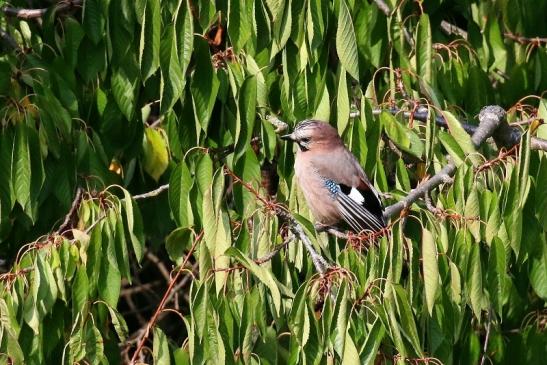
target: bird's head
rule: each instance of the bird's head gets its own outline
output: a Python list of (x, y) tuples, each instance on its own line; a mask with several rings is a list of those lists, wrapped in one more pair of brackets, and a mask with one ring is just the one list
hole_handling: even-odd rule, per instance
[(298, 144), (300, 151), (304, 152), (322, 146), (342, 143), (336, 129), (327, 123), (314, 120), (305, 120), (296, 125), (292, 133), (282, 136), (281, 139), (292, 141)]

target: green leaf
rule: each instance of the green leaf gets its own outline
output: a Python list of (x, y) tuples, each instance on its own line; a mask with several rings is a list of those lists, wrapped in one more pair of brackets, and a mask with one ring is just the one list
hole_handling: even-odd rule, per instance
[(339, 0), (339, 6), (336, 36), (336, 50), (341, 63), (350, 75), (359, 82), (359, 68), (357, 48), (355, 33), (352, 20), (345, 0)]
[(87, 35), (96, 46), (103, 36), (103, 32), (105, 24), (105, 20), (104, 15), (101, 8), (101, 0), (89, 0), (85, 2), (83, 8), (83, 27)]
[(123, 189), (124, 195), (123, 204), (126, 222), (126, 226), (132, 245), (134, 253), (138, 263), (142, 260), (144, 253), (144, 237), (142, 217), (139, 209), (136, 203), (126, 189)]
[(339, 135), (343, 135), (344, 132), (347, 126), (350, 114), (350, 103), (349, 99), (347, 83), (346, 78), (346, 71), (342, 65), (340, 68), (340, 73), (338, 83), (337, 109), (337, 127)]
[(146, 6), (142, 15), (141, 30), (139, 50), (139, 63), (143, 81), (145, 81), (158, 69), (160, 62), (160, 28), (161, 24), (160, 1), (158, 0), (147, 0)]
[(229, 2), (228, 15), (228, 32), (231, 42), (234, 47), (234, 51), (238, 52), (243, 49), (243, 48), (251, 36), (252, 26), (252, 20), (254, 17), (254, 3), (250, 0), (241, 0), (237, 1)]
[(384, 111), (379, 115), (385, 131), (389, 138), (401, 149), (421, 159), (425, 148), (423, 143), (413, 130), (404, 125), (388, 112)]
[(238, 159), (248, 150), (253, 131), (256, 117), (257, 80), (255, 76), (251, 76), (246, 79), (242, 85), (238, 100), (238, 120), (235, 138), (236, 143), (235, 152), (235, 158)]
[(518, 173), (519, 179), (518, 185), (519, 189), (519, 193), (518, 202), (520, 208), (524, 207), (530, 188), (530, 178), (529, 174), (530, 162), (530, 130), (522, 135), (519, 153)]
[(121, 275), (118, 266), (114, 237), (115, 232), (111, 231), (109, 224), (105, 223), (102, 227), (102, 246), (100, 254), (106, 256), (101, 260), (98, 284), (99, 297), (109, 305), (115, 308), (120, 297), (121, 281)]
[(161, 70), (160, 99), (160, 114), (164, 114), (168, 112), (182, 95), (184, 89), (186, 78), (185, 78), (178, 58), (177, 43), (174, 26), (168, 26), (166, 33), (161, 41), (161, 49), (160, 60)]
[(444, 111), (443, 114), (447, 123), (450, 133), (454, 139), (458, 144), (463, 152), (467, 155), (472, 164), (476, 167), (480, 165), (481, 160), (477, 153), (476, 149), (468, 133), (465, 131), (460, 122), (453, 114), (447, 111)]
[(418, 75), (422, 78), (420, 79), (430, 85), (432, 84), (433, 75), (432, 70), (432, 55), (433, 51), (432, 46), (432, 38), (429, 17), (425, 12), (420, 17), (417, 30), (416, 44), (417, 62), (417, 67)]
[(182, 227), (176, 229), (169, 234), (166, 239), (165, 247), (170, 259), (175, 262), (179, 265), (182, 264), (182, 260), (186, 249), (188, 249), (192, 239), (192, 231), (186, 227)]
[(424, 281), (425, 294), (428, 311), (431, 317), (433, 314), (433, 309), (437, 292), (439, 280), (439, 272), (438, 265), (437, 250), (434, 238), (431, 232), (424, 228), (422, 232), (422, 258)]
[[(253, 188), (258, 190), (260, 179), (260, 170), (256, 155), (251, 149), (247, 149), (245, 156), (239, 159), (236, 164), (234, 171), (235, 174), (248, 184), (250, 184)], [(235, 206), (236, 210), (245, 218), (249, 217), (255, 210), (257, 203), (256, 197), (245, 187), (242, 184), (238, 183), (234, 185), (233, 190)]]
[(449, 263), (450, 269), (450, 280), (451, 278), (450, 287), (451, 289), (452, 299), (455, 303), (459, 305), (461, 302), (461, 278), (459, 270), (457, 266), (452, 262)]
[(177, 37), (180, 67), (182, 75), (185, 77), (186, 73), (193, 51), (194, 35), (193, 20), (190, 0), (189, 0), (179, 2), (179, 11), (176, 16), (176, 33)]
[[(63, 23), (65, 31), (65, 40), (64, 57), (66, 61), (67, 65), (74, 69), (78, 60), (78, 49), (82, 40), (84, 36), (84, 31), (81, 26), (79, 22), (72, 18), (67, 17)], [(0, 88), (0, 94), (1, 92), (1, 86)]]
[(281, 294), (278, 286), (272, 272), (263, 267), (259, 266), (253, 261), (244, 255), (241, 251), (234, 247), (230, 247), (225, 253), (227, 255), (232, 257), (236, 259), (246, 268), (262, 282), (269, 289), (271, 293), (274, 306), (276, 311), (276, 315), (280, 315), (281, 305)]
[(346, 335), (345, 341), (344, 352), (342, 358), (342, 363), (345, 364), (353, 364), (357, 365), (360, 364), (359, 358), (359, 354), (355, 344), (351, 337), (352, 336)]
[[(231, 247), (231, 232), (230, 228), (229, 217), (227, 213), (219, 211), (218, 224), (216, 235), (216, 241), (214, 246), (213, 255), (215, 271), (215, 283), (217, 296), (224, 287), (229, 274), (225, 269), (229, 267), (230, 261), (229, 257), (224, 253)], [(223, 181), (224, 176), (221, 176)]]
[(205, 195), (207, 191), (211, 189), (212, 185), (213, 177), (213, 162), (211, 158), (208, 154), (203, 154), (200, 158), (197, 164), (195, 174), (196, 174), (196, 178), (198, 185), (201, 194)]
[(88, 299), (89, 283), (85, 268), (79, 267), (76, 273), (72, 286), (72, 308), (73, 314), (84, 314), (85, 305)]
[(85, 345), (85, 356), (88, 361), (92, 364), (96, 363), (100, 363), (104, 356), (104, 341), (101, 334), (97, 328), (93, 324), (93, 322), (88, 322), (85, 327), (86, 329), (85, 338), (82, 340)]
[[(469, 220), (467, 223), (467, 227), (474, 237), (476, 242), (479, 242), (481, 238), (480, 229), (480, 207), (479, 194), (477, 188), (473, 187), (466, 201), (464, 212), (464, 215), (467, 220)], [(469, 219), (474, 219), (470, 221)]]
[(197, 67), (193, 75), (190, 87), (196, 120), (204, 131), (207, 132), (212, 111), (217, 95), (219, 88), (219, 81), (215, 71), (213, 70), (208, 45), (205, 41), (200, 39), (195, 44), (195, 49), (194, 56), (196, 61), (201, 67)]
[(538, 250), (539, 252), (533, 257), (530, 269), (530, 282), (535, 292), (538, 296), (544, 300), (547, 300), (547, 253), (546, 244), (543, 238), (540, 243), (540, 247)]
[(478, 243), (474, 243), (476, 244), (472, 244), (471, 254), (469, 259), (468, 272), (468, 284), (471, 307), (476, 318), (480, 320), (481, 315), (483, 295), (482, 272), (480, 253), (480, 248)]
[(12, 185), (14, 189), (15, 197), (19, 204), (24, 208), (29, 200), (31, 191), (31, 165), (27, 127), (23, 122), (20, 122), (15, 129), (15, 137), (13, 143), (11, 167), (12, 179)]
[(122, 68), (113, 71), (111, 82), (112, 92), (115, 101), (127, 120), (132, 120), (135, 110), (135, 93), (136, 85), (138, 80), (127, 73), (127, 70)]
[(162, 174), (164, 173), (168, 166), (169, 160), (169, 156), (166, 142), (162, 134), (158, 131), (152, 128), (146, 128), (143, 143), (143, 168), (154, 180), (158, 181)]
[(170, 365), (170, 358), (168, 342), (167, 338), (161, 329), (157, 326), (154, 326), (153, 337), (154, 338), (153, 345), (153, 352), (154, 364), (159, 365)]
[(360, 358), (361, 364), (368, 365), (374, 364), (379, 347), (382, 342), (385, 333), (385, 329), (380, 319), (381, 318), (376, 318), (369, 331), (367, 335), (366, 340), (362, 348)]
[(504, 303), (504, 297), (506, 282), (506, 267), (507, 263), (505, 247), (502, 241), (496, 237), (492, 242), (490, 249), (490, 253), (488, 263), (488, 280), (490, 297), (497, 314), (501, 316), (502, 312), (502, 307)]
[[(292, 1), (294, 0), (284, 1), (270, 0), (268, 4), (271, 10), (273, 8), (276, 10), (272, 10), (273, 18), (273, 42), (270, 55), (270, 59), (273, 59), (277, 55), (279, 51), (284, 50), (291, 33), (293, 20), (292, 19)], [(269, 5), (275, 2), (277, 3), (275, 6)]]
[(459, 144), (457, 142), (452, 135), (443, 131), (439, 131), (438, 137), (444, 147), (452, 158), (455, 165), (459, 167), (460, 165), (464, 163), (465, 159), (465, 155)]
[(347, 284), (344, 280), (340, 286), (337, 294), (333, 320), (336, 322), (333, 323), (334, 333), (334, 349), (341, 358), (344, 358), (345, 352), (345, 348), (347, 341), (348, 322), (351, 311), (348, 312), (348, 293)]
[(193, 225), (194, 219), (190, 202), (190, 192), (194, 183), (190, 172), (185, 162), (181, 161), (180, 163), (173, 171), (170, 178), (169, 191), (169, 204), (174, 218), (178, 226), (183, 227), (189, 227)]

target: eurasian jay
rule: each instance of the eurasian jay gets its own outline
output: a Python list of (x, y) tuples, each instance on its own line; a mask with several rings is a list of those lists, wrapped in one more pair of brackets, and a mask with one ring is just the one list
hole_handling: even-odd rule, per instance
[(346, 148), (338, 134), (336, 129), (327, 123), (313, 120), (305, 120), (297, 125), (292, 133), (281, 137), (282, 139), (293, 141), (298, 145), (295, 162), (295, 175), (299, 186), (314, 217), (323, 226), (336, 226), (340, 223), (345, 222), (357, 233), (364, 231), (378, 231), (384, 228), (386, 224), (383, 213), (383, 207), (378, 193), (370, 182), (357, 160), (350, 151)]

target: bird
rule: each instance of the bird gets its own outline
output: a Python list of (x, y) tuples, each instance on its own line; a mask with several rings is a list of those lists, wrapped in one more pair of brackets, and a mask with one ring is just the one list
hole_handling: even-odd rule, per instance
[(296, 154), (294, 167), (297, 183), (303, 194), (312, 214), (318, 223), (316, 228), (337, 227), (345, 223), (356, 233), (370, 231), (377, 232), (386, 227), (386, 221), (384, 217), (384, 209), (378, 192), (371, 183), (357, 160), (344, 144), (336, 129), (328, 123), (316, 120), (304, 120), (296, 125), (292, 133), (282, 136), (283, 140), (295, 142), (298, 147)]

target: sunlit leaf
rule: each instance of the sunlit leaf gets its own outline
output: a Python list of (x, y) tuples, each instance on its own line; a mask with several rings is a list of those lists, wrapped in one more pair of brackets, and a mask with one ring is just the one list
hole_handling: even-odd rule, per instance
[(347, 71), (354, 79), (359, 80), (359, 67), (356, 38), (354, 28), (350, 13), (345, 0), (340, 0), (339, 4), (337, 25), (336, 38), (336, 50), (341, 63)]
[(436, 296), (438, 288), (439, 279), (439, 275), (437, 259), (437, 250), (434, 238), (431, 232), (426, 229), (423, 229), (422, 234), (422, 257), (424, 281), (425, 293), (426, 301), (429, 314), (432, 316)]

